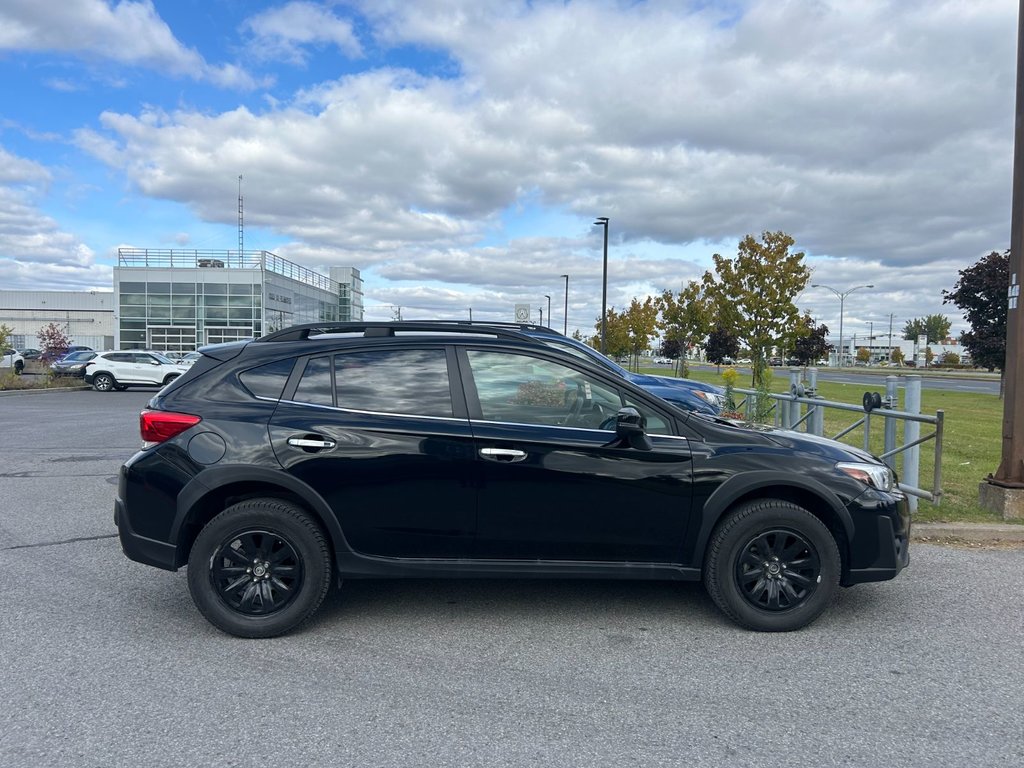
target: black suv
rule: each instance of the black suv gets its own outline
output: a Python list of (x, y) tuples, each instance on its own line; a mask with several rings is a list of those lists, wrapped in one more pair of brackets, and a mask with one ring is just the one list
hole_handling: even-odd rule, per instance
[(434, 322), (301, 325), (251, 341), (206, 347), (192, 368), (156, 395), (140, 418), (144, 447), (121, 468), (115, 518), (124, 552), (133, 560), (171, 570), (187, 565), (192, 600), (207, 619), (229, 634), (267, 638), (290, 630), (315, 613), (333, 582), (348, 578), (469, 576), (701, 580), (728, 617), (747, 628), (781, 632), (805, 626), (825, 609), (838, 586), (893, 578), (908, 562), (909, 513), (892, 471), (876, 458), (840, 443), (787, 431), (748, 427), (679, 409), (597, 365), (550, 347), (514, 329)]

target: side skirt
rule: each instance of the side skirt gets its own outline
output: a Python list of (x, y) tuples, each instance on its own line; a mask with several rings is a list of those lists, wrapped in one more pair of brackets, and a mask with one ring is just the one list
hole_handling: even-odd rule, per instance
[(653, 563), (516, 560), (431, 559), (374, 557), (349, 552), (336, 552), (338, 579), (373, 578), (449, 578), (612, 579), (697, 581), (701, 579), (701, 569), (670, 564)]

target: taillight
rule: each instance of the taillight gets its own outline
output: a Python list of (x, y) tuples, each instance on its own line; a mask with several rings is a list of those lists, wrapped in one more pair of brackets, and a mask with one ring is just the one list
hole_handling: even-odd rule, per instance
[(146, 448), (158, 444), (176, 436), (200, 422), (201, 418), (195, 415), (165, 411), (145, 410), (140, 413), (140, 432)]

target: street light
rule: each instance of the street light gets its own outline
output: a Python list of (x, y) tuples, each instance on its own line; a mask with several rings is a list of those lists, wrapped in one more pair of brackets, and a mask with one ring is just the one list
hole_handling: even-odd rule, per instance
[(845, 291), (839, 291), (829, 286), (821, 284), (812, 284), (811, 288), (824, 288), (834, 293), (840, 300), (840, 328), (839, 332), (840, 354), (840, 367), (845, 366), (845, 348), (843, 348), (843, 319), (845, 298), (855, 291), (864, 288), (872, 289), (875, 286), (872, 284), (856, 286)]
[(548, 320), (547, 327), (551, 327), (551, 296), (545, 294), (544, 296), (547, 300), (547, 314)]
[(563, 331), (563, 335), (567, 335), (567, 318), (568, 296), (568, 290), (569, 274), (559, 276), (565, 280), (564, 301), (564, 311), (563, 316), (564, 320)]
[(594, 223), (594, 225), (603, 227), (603, 267), (602, 290), (602, 308), (601, 321), (600, 350), (603, 355), (606, 349), (606, 325), (607, 299), (608, 233), (609, 217), (597, 217)]

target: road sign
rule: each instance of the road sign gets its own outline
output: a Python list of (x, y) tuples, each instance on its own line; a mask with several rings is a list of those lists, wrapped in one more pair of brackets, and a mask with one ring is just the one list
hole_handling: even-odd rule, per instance
[(529, 323), (531, 318), (531, 306), (528, 304), (515, 304), (515, 322), (520, 323)]

